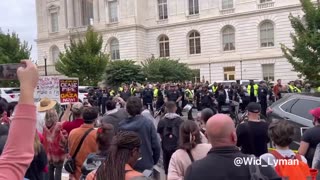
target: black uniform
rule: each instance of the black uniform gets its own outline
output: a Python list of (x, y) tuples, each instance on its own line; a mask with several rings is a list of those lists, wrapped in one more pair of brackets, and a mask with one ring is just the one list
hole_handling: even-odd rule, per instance
[(101, 100), (102, 114), (105, 114), (106, 110), (106, 103), (110, 96), (109, 92), (105, 91), (104, 90), (101, 94)]
[(178, 98), (182, 96), (182, 93), (180, 91), (176, 90), (168, 90), (166, 94), (168, 101), (171, 101), (176, 102), (177, 106), (177, 114), (182, 115), (181, 108), (180, 108), (178, 103), (177, 100), (180, 99)]
[(214, 94), (208, 91), (201, 91), (199, 95), (200, 95), (200, 104), (201, 108), (200, 108), (201, 110), (207, 108), (209, 108), (213, 110), (214, 111), (215, 111), (214, 107), (214, 103), (213, 98), (214, 98)]
[(153, 113), (153, 104), (152, 106), (153, 98), (153, 90), (149, 88), (145, 88), (142, 94), (143, 104), (145, 106), (149, 109), (150, 106), (150, 109)]
[(266, 87), (259, 87), (258, 92), (258, 96), (260, 101), (261, 109), (261, 114), (265, 117), (266, 117), (267, 103), (268, 88)]

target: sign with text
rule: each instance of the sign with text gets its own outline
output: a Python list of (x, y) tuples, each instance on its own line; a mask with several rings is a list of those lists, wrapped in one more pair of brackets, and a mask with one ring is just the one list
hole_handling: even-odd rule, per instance
[(60, 98), (59, 97), (60, 93), (59, 84), (59, 80), (60, 78), (56, 76), (40, 76), (39, 79), (37, 87), (35, 91), (34, 96), (36, 101), (39, 101), (40, 99), (47, 98), (60, 102)]
[(69, 78), (71, 79), (61, 79), (59, 80), (60, 94), (60, 103), (67, 103), (74, 102), (78, 102), (78, 94), (79, 80), (77, 79), (73, 79)]

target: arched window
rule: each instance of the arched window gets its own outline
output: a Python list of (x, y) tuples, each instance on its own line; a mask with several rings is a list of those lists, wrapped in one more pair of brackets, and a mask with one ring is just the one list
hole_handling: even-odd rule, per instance
[(200, 33), (196, 31), (192, 31), (189, 36), (188, 39), (189, 37), (189, 53), (192, 54), (200, 54), (201, 52), (201, 46)]
[(120, 58), (119, 42), (117, 39), (112, 39), (110, 43), (110, 47), (111, 59), (114, 60), (119, 60)]
[(159, 39), (159, 47), (160, 57), (169, 57), (170, 55), (169, 39), (166, 35), (162, 35)]
[(272, 23), (268, 21), (264, 22), (260, 25), (260, 46), (263, 47), (273, 47), (274, 45), (274, 27), (273, 23)]
[(93, 21), (93, 0), (81, 0), (81, 15), (82, 25), (84, 26), (91, 25), (91, 24)]
[(60, 51), (58, 47), (54, 45), (54, 46), (51, 47), (51, 59), (53, 63), (56, 63), (59, 59), (59, 57)]
[(229, 27), (225, 27), (222, 32), (222, 39), (223, 51), (230, 51), (235, 50), (235, 31), (233, 27), (227, 26)]

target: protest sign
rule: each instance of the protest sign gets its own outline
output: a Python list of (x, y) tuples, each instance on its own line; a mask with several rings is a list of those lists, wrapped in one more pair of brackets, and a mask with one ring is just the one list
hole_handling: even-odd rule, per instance
[(70, 78), (66, 79), (61, 79), (59, 80), (60, 94), (60, 101), (62, 104), (65, 103), (78, 102), (79, 98), (78, 94), (79, 80), (74, 78)]
[(60, 100), (59, 95), (60, 97), (59, 80), (60, 78), (56, 76), (40, 76), (39, 79), (37, 87), (35, 91), (34, 96), (36, 102), (40, 100), (40, 99), (47, 98), (60, 102)]

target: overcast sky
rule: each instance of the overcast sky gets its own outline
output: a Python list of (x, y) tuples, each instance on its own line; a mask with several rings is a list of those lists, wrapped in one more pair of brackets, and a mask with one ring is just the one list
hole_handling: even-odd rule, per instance
[(5, 32), (9, 31), (13, 31), (19, 34), (19, 37), (23, 40), (27, 41), (32, 47), (32, 51), (31, 55), (32, 59), (37, 60), (37, 49), (35, 41), (36, 37), (37, 30), (36, 19), (35, 0), (1, 0), (0, 7), (0, 28)]

